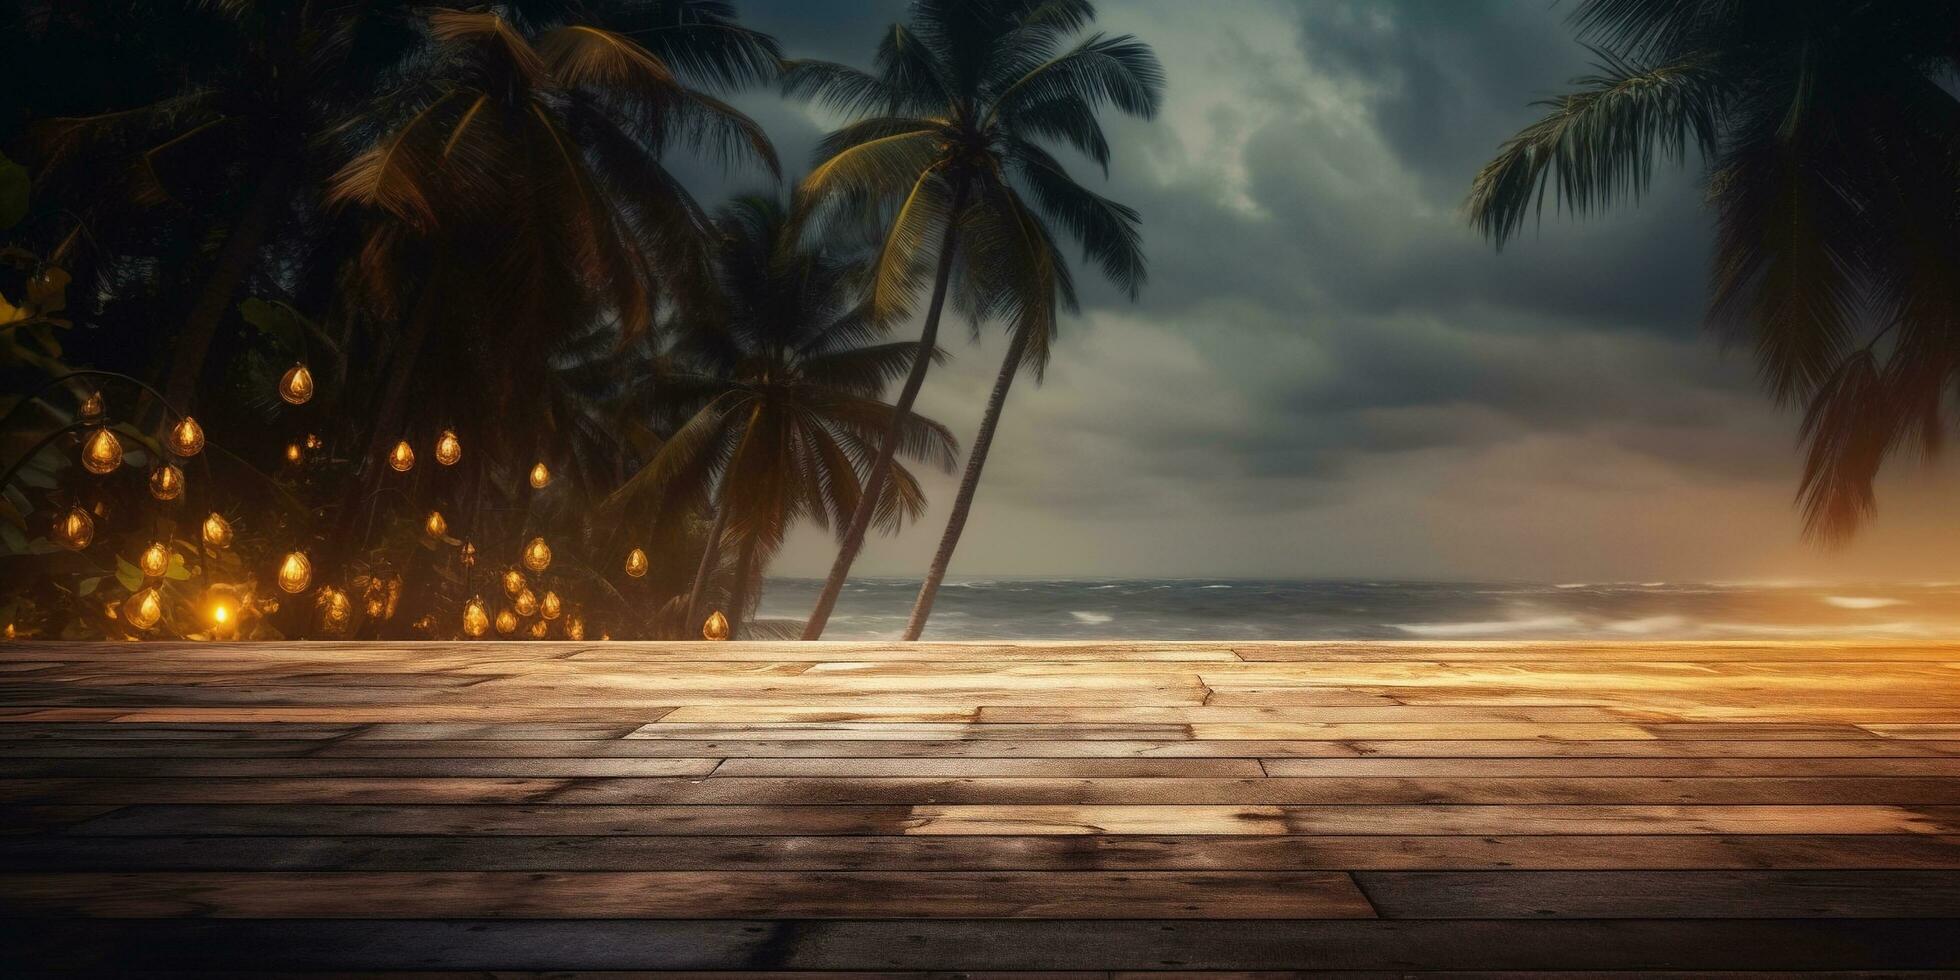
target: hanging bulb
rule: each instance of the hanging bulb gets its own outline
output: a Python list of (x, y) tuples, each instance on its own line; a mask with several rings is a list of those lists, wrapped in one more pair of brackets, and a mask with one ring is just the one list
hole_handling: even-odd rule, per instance
[(404, 585), (403, 579), (398, 575), (390, 575), (384, 583), (384, 591), (385, 601), (381, 617), (384, 620), (392, 620), (397, 612)]
[(535, 489), (543, 489), (550, 483), (551, 475), (545, 463), (540, 461), (530, 470), (529, 477), (530, 486)]
[(155, 626), (160, 619), (162, 610), (160, 595), (155, 587), (146, 587), (132, 594), (122, 606), (122, 619), (136, 629), (147, 630)]
[(545, 639), (548, 635), (549, 623), (544, 620), (537, 620), (532, 623), (527, 630), (527, 634), (530, 638), (537, 639)]
[(638, 578), (645, 576), (648, 570), (648, 557), (642, 549), (635, 547), (627, 553), (624, 564), (624, 570), (627, 577)]
[(723, 613), (718, 610), (711, 613), (704, 623), (702, 635), (704, 639), (714, 641), (726, 641), (729, 637), (729, 623)]
[(181, 469), (172, 464), (164, 463), (151, 470), (149, 481), (150, 494), (157, 500), (166, 501), (177, 499), (184, 491), (184, 477)]
[(502, 585), (508, 596), (513, 597), (517, 596), (526, 586), (526, 580), (522, 573), (513, 567), (504, 571), (501, 577)]
[(197, 455), (205, 445), (205, 435), (200, 425), (191, 416), (185, 416), (171, 429), (167, 442), (167, 448), (175, 455), (188, 458)]
[(308, 433), (303, 442), (304, 448), (309, 451), (317, 451), (321, 449), (324, 444), (318, 435), (313, 433)]
[(508, 607), (499, 609), (495, 619), (495, 628), (500, 635), (508, 636), (515, 632), (519, 625), (519, 619), (516, 613)]
[(86, 422), (99, 422), (106, 416), (106, 404), (100, 391), (91, 391), (81, 404), (78, 413), (79, 420)]
[(558, 618), (562, 610), (562, 602), (559, 596), (553, 591), (547, 589), (539, 601), (539, 614), (546, 620), (552, 620)]
[(208, 614), (212, 635), (217, 636), (227, 634), (235, 627), (238, 611), (234, 599), (226, 593), (213, 596), (210, 603)]
[(388, 466), (397, 472), (407, 472), (413, 467), (415, 460), (413, 449), (407, 441), (403, 440), (398, 442), (388, 455)]
[(538, 601), (536, 596), (530, 589), (526, 588), (518, 593), (513, 602), (514, 609), (519, 615), (528, 617), (535, 614), (538, 610)]
[(151, 578), (163, 577), (169, 568), (170, 554), (164, 543), (154, 542), (139, 555), (138, 568), (144, 576)]
[(343, 631), (351, 624), (353, 612), (352, 603), (347, 594), (334, 586), (323, 586), (316, 597), (316, 605), (318, 609), (321, 628), (328, 633), (338, 633)]
[(302, 363), (297, 363), (283, 374), (278, 386), (278, 391), (282, 400), (293, 405), (304, 404), (312, 398), (314, 393), (314, 381), (307, 367)]
[(309, 559), (303, 552), (293, 551), (286, 555), (277, 573), (277, 583), (280, 589), (288, 593), (296, 594), (305, 590), (310, 584), (312, 571)]
[(452, 430), (445, 429), (437, 440), (435, 454), (437, 462), (444, 466), (453, 466), (459, 461), (462, 453), (462, 448), (459, 440)]
[(87, 511), (79, 507), (72, 507), (69, 511), (57, 518), (51, 530), (50, 536), (58, 545), (72, 551), (80, 551), (88, 547), (92, 540), (94, 532), (94, 520)]
[(459, 551), (459, 562), (463, 568), (472, 568), (476, 561), (476, 550), (472, 542), (465, 541)]
[(203, 540), (206, 545), (215, 550), (222, 550), (229, 547), (233, 539), (232, 527), (220, 514), (213, 512), (204, 520), (201, 531)]
[(447, 529), (446, 521), (439, 511), (432, 510), (425, 523), (425, 531), (430, 537), (439, 539), (445, 536)]
[(564, 633), (567, 640), (582, 641), (585, 637), (585, 629), (583, 620), (579, 615), (573, 614), (566, 617), (564, 624)]
[(524, 567), (535, 573), (541, 573), (549, 567), (552, 559), (551, 550), (542, 537), (534, 537), (525, 547), (522, 554), (522, 559)]
[(474, 596), (464, 605), (462, 624), (463, 630), (466, 635), (473, 638), (481, 637), (488, 631), (490, 624), (486, 608), (480, 596)]
[(87, 471), (96, 475), (105, 475), (115, 472), (122, 464), (124, 457), (123, 449), (117, 437), (106, 427), (96, 429), (87, 437), (82, 448), (81, 461)]
[(285, 458), (288, 463), (297, 465), (302, 461), (303, 457), (302, 449), (299, 443), (289, 443), (285, 450)]

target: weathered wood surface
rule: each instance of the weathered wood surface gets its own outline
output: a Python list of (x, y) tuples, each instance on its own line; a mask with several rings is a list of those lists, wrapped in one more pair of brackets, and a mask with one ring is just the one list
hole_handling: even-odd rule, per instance
[(1581, 971), (1652, 978), (1743, 971), (1895, 976), (1960, 970), (1960, 647), (1935, 644), (1265, 643), (0, 645), (0, 965), (28, 971), (669, 971), (1100, 977), (1180, 971), (1336, 971), (1343, 977)]

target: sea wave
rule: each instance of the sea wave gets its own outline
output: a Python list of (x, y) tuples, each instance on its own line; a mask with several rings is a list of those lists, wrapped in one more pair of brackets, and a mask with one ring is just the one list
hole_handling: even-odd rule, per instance
[(1860, 610), (1883, 608), (1906, 604), (1904, 600), (1894, 598), (1843, 596), (1832, 595), (1823, 597), (1823, 603), (1839, 608)]
[(1412, 624), (1393, 624), (1395, 628), (1417, 636), (1438, 637), (1460, 637), (1545, 631), (1575, 631), (1583, 629), (1584, 625), (1579, 618), (1571, 616), (1544, 616), (1523, 619), (1465, 622), (1420, 623)]
[(1112, 614), (1090, 611), (1070, 611), (1070, 614), (1077, 622), (1090, 625), (1097, 625), (1112, 622), (1115, 618)]

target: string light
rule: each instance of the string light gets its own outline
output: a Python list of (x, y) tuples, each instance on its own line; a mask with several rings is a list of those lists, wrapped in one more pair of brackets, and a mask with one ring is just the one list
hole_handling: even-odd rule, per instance
[(530, 589), (526, 588), (518, 593), (513, 602), (514, 609), (521, 616), (529, 617), (538, 611), (538, 601), (536, 596)]
[(148, 546), (140, 555), (137, 565), (144, 576), (151, 578), (163, 577), (168, 570), (170, 559), (170, 554), (164, 543), (156, 542)]
[(159, 501), (168, 501), (176, 499), (183, 494), (184, 486), (184, 476), (182, 470), (173, 464), (163, 463), (152, 469), (149, 479), (149, 489), (152, 496)]
[(630, 550), (625, 557), (624, 566), (625, 573), (628, 577), (637, 578), (645, 576), (648, 570), (648, 557), (642, 549), (636, 547)]
[(314, 380), (304, 363), (296, 363), (281, 376), (278, 388), (281, 399), (292, 405), (304, 404), (312, 398), (315, 390)]
[(432, 510), (425, 523), (425, 531), (430, 537), (439, 539), (445, 536), (447, 529), (447, 522), (440, 512)]
[(575, 641), (582, 641), (585, 637), (585, 627), (581, 616), (575, 613), (566, 617), (563, 628), (566, 638)]
[(351, 602), (346, 593), (333, 586), (322, 586), (316, 598), (321, 628), (330, 633), (341, 633), (351, 624), (353, 611)]
[(545, 463), (540, 461), (530, 470), (529, 477), (530, 486), (535, 489), (543, 489), (550, 483), (551, 475)]
[(94, 520), (87, 511), (78, 506), (73, 507), (55, 521), (50, 536), (58, 545), (72, 551), (80, 551), (88, 547), (92, 541), (94, 532)]
[(415, 460), (415, 455), (408, 441), (404, 440), (398, 442), (388, 455), (388, 466), (397, 472), (407, 472), (413, 467)]
[(98, 422), (106, 416), (106, 404), (100, 391), (91, 391), (81, 404), (78, 412), (79, 420), (86, 422)]
[(714, 641), (724, 641), (728, 639), (730, 631), (728, 621), (721, 611), (717, 610), (711, 613), (704, 623), (702, 634), (704, 639)]
[(281, 590), (291, 594), (303, 592), (310, 584), (312, 571), (309, 559), (303, 552), (293, 551), (286, 555), (277, 573), (277, 584)]
[(522, 554), (522, 561), (525, 568), (535, 573), (543, 573), (549, 566), (552, 559), (552, 554), (551, 550), (542, 537), (534, 537), (525, 547)]
[(160, 619), (162, 611), (160, 595), (155, 587), (146, 587), (132, 594), (125, 602), (122, 609), (122, 617), (125, 622), (138, 630), (147, 630), (155, 626)]
[(548, 635), (549, 622), (542, 620), (537, 620), (530, 625), (527, 631), (528, 637), (535, 639), (545, 639)]
[(480, 596), (474, 596), (464, 605), (462, 623), (464, 633), (473, 638), (481, 637), (488, 631), (490, 624), (484, 603)]
[(308, 433), (303, 441), (304, 448), (309, 451), (317, 451), (321, 449), (323, 445), (321, 438), (316, 434), (312, 433)]
[(559, 617), (562, 610), (562, 602), (559, 596), (553, 591), (547, 589), (539, 600), (539, 615), (546, 620), (553, 620)]
[(519, 619), (516, 613), (508, 607), (500, 608), (496, 615), (495, 628), (500, 635), (508, 636), (515, 632), (519, 624)]
[(114, 472), (123, 464), (124, 452), (119, 440), (107, 427), (94, 429), (84, 443), (81, 458), (82, 464), (87, 471), (96, 475), (107, 475)]
[(285, 458), (288, 463), (298, 465), (302, 460), (303, 456), (301, 447), (299, 443), (290, 443), (286, 446), (285, 453)]
[(463, 568), (472, 568), (476, 562), (476, 550), (472, 542), (465, 541), (459, 551), (459, 562)]
[(204, 431), (194, 418), (185, 415), (171, 430), (167, 442), (167, 447), (174, 455), (187, 458), (195, 456), (203, 449), (206, 441)]
[(507, 595), (514, 598), (526, 587), (526, 580), (522, 573), (514, 568), (508, 568), (502, 574), (501, 579), (502, 585)]
[(462, 448), (459, 440), (452, 430), (445, 429), (437, 440), (435, 452), (437, 462), (444, 466), (453, 466), (459, 461), (462, 453)]
[(209, 609), (209, 616), (213, 636), (228, 633), (235, 625), (236, 614), (237, 610), (233, 599), (227, 595), (213, 595)]
[(203, 522), (201, 530), (203, 540), (206, 545), (215, 550), (222, 550), (229, 547), (233, 539), (233, 532), (231, 526), (220, 514), (213, 512)]

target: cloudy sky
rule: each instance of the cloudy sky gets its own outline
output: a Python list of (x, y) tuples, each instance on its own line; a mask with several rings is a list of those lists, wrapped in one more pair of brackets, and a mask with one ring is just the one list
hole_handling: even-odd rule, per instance
[[(1556, 218), (1499, 255), (1464, 225), (1455, 211), (1478, 165), (1587, 62), (1555, 3), (1445, 0), (1104, 0), (1099, 26), (1151, 42), (1169, 74), (1166, 108), (1156, 121), (1110, 120), (1115, 163), (1102, 191), (1142, 211), (1152, 279), (1139, 302), (1090, 287), (1081, 316), (1067, 320), (1045, 384), (1014, 389), (953, 575), (1260, 576), (1566, 580), (1960, 579), (1960, 488), (1950, 472), (1897, 464), (1881, 498), (1881, 522), (1848, 549), (1822, 552), (1797, 537), (1795, 418), (1762, 398), (1744, 352), (1726, 352), (1700, 327), (1708, 233), (1692, 172), (1670, 177), (1642, 206), (1576, 223)], [(742, 0), (745, 20), (780, 37), (790, 55), (867, 64), (879, 27), (903, 15), (903, 3)], [(919, 407), (970, 440), (1005, 342), (953, 331), (954, 363), (930, 376)], [(932, 481), (934, 509), (921, 526), (868, 546), (858, 574), (918, 575), (937, 540), (953, 481)], [(794, 171), (832, 118), (761, 94), (741, 100), (769, 129)], [(832, 554), (822, 536), (793, 539), (777, 573), (821, 576)]]

